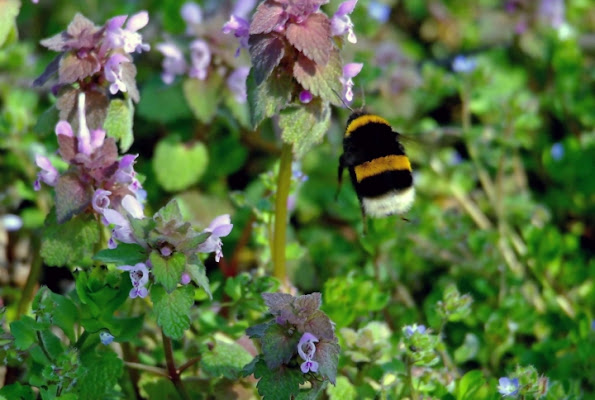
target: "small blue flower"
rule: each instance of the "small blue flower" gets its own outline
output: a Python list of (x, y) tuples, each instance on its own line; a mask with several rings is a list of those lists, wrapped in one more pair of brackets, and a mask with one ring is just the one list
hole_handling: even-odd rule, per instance
[(386, 23), (390, 16), (391, 10), (390, 6), (377, 1), (371, 1), (368, 5), (368, 14), (374, 19), (382, 23)]
[(102, 344), (107, 345), (108, 345), (113, 342), (114, 338), (113, 334), (112, 336), (108, 331), (103, 331), (99, 334)]
[(498, 391), (501, 395), (506, 396), (514, 396), (518, 394), (519, 388), (519, 383), (518, 378), (509, 379), (508, 377), (501, 377), (499, 380)]
[(426, 327), (423, 325), (412, 324), (414, 325), (409, 325), (404, 327), (403, 329), (404, 335), (405, 333), (406, 338), (410, 338), (412, 336), (417, 332), (421, 333), (419, 334), (424, 334), (426, 331)]
[(564, 146), (559, 142), (557, 142), (552, 145), (551, 150), (551, 155), (554, 160), (558, 161), (562, 159), (564, 155)]
[(468, 57), (461, 55), (455, 57), (452, 63), (452, 68), (454, 72), (466, 74), (471, 72), (475, 69), (477, 65), (477, 60), (473, 57)]

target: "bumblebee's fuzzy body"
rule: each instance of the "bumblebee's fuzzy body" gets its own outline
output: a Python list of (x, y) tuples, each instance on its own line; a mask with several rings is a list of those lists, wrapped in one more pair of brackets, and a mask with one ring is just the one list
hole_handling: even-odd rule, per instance
[(411, 208), (415, 195), (412, 173), (410, 162), (399, 139), (399, 134), (393, 130), (388, 122), (379, 116), (362, 112), (355, 112), (349, 117), (343, 141), (344, 152), (341, 156), (339, 162), (339, 185), (341, 182), (344, 168), (348, 169), (352, 183), (360, 201), (363, 216), (382, 217), (394, 214), (403, 214)]

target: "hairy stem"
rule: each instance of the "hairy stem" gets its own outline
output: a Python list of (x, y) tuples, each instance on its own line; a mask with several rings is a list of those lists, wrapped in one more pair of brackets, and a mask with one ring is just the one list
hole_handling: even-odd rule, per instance
[(271, 250), (273, 261), (273, 275), (283, 283), (287, 283), (285, 253), (287, 221), (287, 202), (291, 180), (292, 145), (284, 143), (282, 149), (277, 185), (277, 189), (275, 201), (275, 212), (273, 240), (273, 246)]
[(165, 335), (162, 330), (162, 336), (165, 355), (167, 367), (167, 375), (174, 385), (178, 393), (183, 400), (191, 400), (180, 377), (180, 375), (175, 366), (175, 364), (171, 339)]

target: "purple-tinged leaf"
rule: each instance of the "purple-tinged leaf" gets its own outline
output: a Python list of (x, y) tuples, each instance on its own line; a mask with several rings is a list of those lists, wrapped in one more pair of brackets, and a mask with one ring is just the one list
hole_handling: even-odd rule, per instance
[(97, 44), (93, 38), (97, 34), (101, 31), (102, 28), (95, 26), (95, 24), (78, 12), (68, 26), (66, 32), (69, 35), (74, 38), (84, 38), (80, 44), (79, 48), (94, 48)]
[(283, 364), (287, 364), (297, 352), (297, 345), (301, 336), (294, 331), (292, 333), (288, 332), (288, 328), (277, 324), (273, 324), (269, 326), (261, 340), (263, 357), (269, 369), (275, 369), (279, 367)]
[(299, 296), (295, 299), (293, 303), (296, 316), (301, 319), (306, 319), (321, 307), (321, 293), (317, 292), (310, 294)]
[(57, 135), (59, 146), (59, 152), (63, 160), (69, 163), (74, 159), (77, 153), (77, 140), (75, 137), (71, 137), (64, 135)]
[(316, 343), (316, 351), (313, 360), (319, 363), (318, 373), (329, 380), (332, 384), (336, 383), (337, 368), (339, 359), (340, 347), (335, 341), (320, 340), (320, 342)]
[(286, 38), (292, 45), (306, 56), (317, 64), (322, 66), (327, 64), (330, 54), (333, 49), (333, 44), (331, 38), (330, 22), (327, 16), (321, 13), (313, 13), (306, 20), (301, 23), (289, 23), (286, 32)]
[(51, 50), (55, 51), (60, 52), (68, 50), (68, 45), (67, 47), (68, 39), (68, 35), (64, 32), (55, 35), (49, 38), (44, 39), (40, 41), (41, 45)]
[(274, 321), (270, 321), (265, 323), (255, 325), (247, 328), (246, 331), (246, 335), (251, 338), (256, 338), (260, 339), (264, 336), (266, 332), (269, 327), (270, 326), (275, 324)]
[(43, 73), (39, 77), (34, 80), (33, 85), (34, 87), (41, 86), (47, 82), (52, 76), (58, 72), (59, 67), (60, 63), (63, 53), (60, 53), (48, 64)]
[(254, 14), (253, 14), (249, 32), (251, 35), (258, 34), (264, 34), (272, 32), (276, 27), (281, 26), (288, 20), (288, 16), (284, 11), (282, 6), (270, 0), (261, 3), (257, 8)]
[(280, 110), (286, 107), (290, 100), (296, 84), (294, 79), (281, 68), (275, 68), (272, 73), (272, 79), (266, 80), (259, 85), (255, 83), (254, 69), (251, 69), (246, 82), (251, 125), (255, 128), (266, 118), (276, 114)]
[[(100, 92), (93, 90), (87, 90), (85, 93), (85, 112), (87, 125), (90, 130), (99, 129), (103, 126), (109, 106), (109, 100), (104, 92)], [(63, 89), (59, 94), (56, 106), (60, 111), (59, 119), (67, 121), (71, 124), (73, 132), (78, 132), (78, 99), (79, 89), (69, 87)]]
[(310, 332), (315, 336), (320, 339), (333, 340), (335, 337), (334, 329), (334, 325), (328, 316), (323, 312), (318, 310), (310, 315), (308, 319), (297, 324), (297, 327), (300, 332)]
[(342, 105), (341, 101), (337, 94), (342, 93), (342, 85), (340, 79), (342, 75), (342, 61), (339, 52), (334, 49), (330, 53), (327, 64), (323, 66), (314, 62), (304, 55), (300, 53), (293, 69), (293, 75), (303, 88), (309, 91), (315, 96), (321, 97), (322, 99), (335, 105)]
[(93, 75), (101, 69), (101, 65), (98, 59), (94, 55), (89, 53), (85, 57), (81, 58), (72, 53), (67, 53), (60, 59), (59, 76), (59, 84), (67, 84), (76, 82)]
[(140, 100), (140, 95), (135, 81), (137, 70), (135, 66), (132, 62), (127, 62), (120, 65), (121, 71), (122, 80), (126, 86), (127, 92), (130, 98), (137, 104)]
[(266, 35), (251, 35), (249, 41), (249, 50), (251, 57), (256, 85), (260, 85), (263, 81), (267, 79), (275, 67), (279, 64), (285, 53), (284, 44), (282, 39), (276, 36)]
[(285, 293), (262, 293), (261, 295), (265, 302), (265, 305), (269, 308), (269, 312), (273, 314), (289, 307), (290, 307), (293, 302), (294, 298), (292, 295)]
[(58, 223), (63, 223), (70, 219), (73, 216), (82, 212), (86, 207), (90, 205), (92, 198), (92, 189), (86, 184), (80, 181), (77, 175), (70, 173), (68, 173), (63, 175), (59, 178), (55, 188), (56, 194), (56, 217)]

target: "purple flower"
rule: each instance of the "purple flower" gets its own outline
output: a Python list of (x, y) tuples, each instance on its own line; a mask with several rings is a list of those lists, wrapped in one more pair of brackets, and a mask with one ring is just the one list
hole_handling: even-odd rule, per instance
[(95, 211), (100, 214), (103, 214), (104, 210), (108, 208), (110, 204), (110, 200), (109, 196), (113, 193), (107, 190), (101, 189), (97, 189), (94, 193), (92, 200), (92, 206)]
[(513, 396), (517, 394), (519, 389), (519, 383), (518, 378), (513, 378), (512, 380), (507, 377), (500, 377), (499, 380), (499, 384), (497, 389), (500, 394), (504, 396)]
[(316, 351), (315, 343), (319, 341), (312, 333), (306, 332), (302, 336), (298, 344), (297, 349), (299, 355), (304, 361), (300, 366), (302, 372), (307, 373), (310, 371), (317, 372), (319, 366), (317, 362), (312, 360)]
[[(77, 136), (78, 140), (77, 141), (78, 145), (77, 150), (78, 152), (89, 156), (97, 149), (103, 145), (105, 137), (105, 131), (98, 129), (91, 132), (88, 127), (86, 122), (85, 105), (85, 93), (81, 92), (78, 97), (78, 107), (79, 127), (79, 131)], [(74, 137), (71, 125), (66, 121), (60, 121), (56, 124), (55, 131), (57, 135), (64, 135), (70, 137)]]
[(126, 84), (123, 81), (122, 71), (121, 64), (124, 62), (131, 62), (128, 57), (120, 53), (114, 53), (108, 60), (105, 65), (104, 70), (104, 74), (107, 81), (111, 83), (109, 89), (111, 94), (115, 94), (119, 91), (122, 92), (126, 92), (127, 90)]
[(180, 12), (182, 19), (186, 22), (187, 26), (187, 33), (192, 33), (192, 26), (198, 25), (202, 23), (203, 19), (203, 15), (202, 10), (198, 4), (191, 2), (187, 2), (181, 8)]
[(471, 57), (467, 57), (463, 55), (459, 55), (455, 57), (452, 63), (452, 68), (454, 72), (466, 74), (471, 72), (477, 67), (477, 62), (475, 58)]
[(250, 67), (238, 67), (231, 73), (227, 79), (227, 85), (230, 90), (234, 95), (234, 97), (238, 103), (242, 104), (246, 102), (247, 97), (246, 86), (246, 80), (249, 73)]
[(343, 68), (343, 75), (340, 80), (343, 86), (343, 97), (346, 102), (351, 102), (353, 99), (353, 93), (352, 89), (354, 85), (352, 78), (359, 74), (363, 66), (363, 63), (347, 63)]
[(248, 48), (249, 33), (249, 29), (250, 23), (245, 19), (234, 14), (235, 15), (231, 15), (230, 20), (224, 24), (222, 30), (224, 34), (233, 33), (235, 37), (239, 39), (240, 45), (236, 51), (235, 56), (238, 57), (242, 48)]
[(564, 0), (541, 0), (539, 7), (539, 15), (541, 19), (555, 29), (560, 28), (563, 24), (565, 20), (565, 9)]
[(382, 23), (386, 23), (390, 16), (391, 10), (389, 5), (381, 3), (377, 1), (371, 1), (368, 5), (368, 14), (374, 19)]
[(180, 283), (183, 285), (186, 285), (190, 283), (191, 279), (190, 275), (188, 273), (184, 272), (181, 277)]
[(101, 331), (99, 334), (100, 340), (103, 345), (108, 345), (112, 343), (114, 339), (114, 336), (112, 335), (107, 331)]
[(300, 92), (299, 97), (300, 102), (304, 104), (308, 104), (313, 98), (313, 96), (310, 91), (306, 90), (304, 90)]
[(134, 266), (127, 265), (118, 267), (118, 269), (125, 271), (129, 271), (130, 277), (133, 287), (130, 292), (129, 295), (130, 298), (134, 298), (138, 297), (143, 298), (147, 296), (148, 292), (145, 286), (149, 280), (149, 272), (146, 264), (142, 263), (138, 263)]
[(161, 43), (157, 45), (157, 50), (162, 53), (165, 57), (162, 63), (163, 71), (161, 75), (163, 82), (169, 85), (173, 82), (176, 76), (185, 74), (187, 67), (187, 63), (181, 50), (173, 43)]
[(58, 172), (51, 162), (48, 158), (43, 156), (37, 155), (35, 161), (37, 165), (42, 170), (37, 174), (37, 178), (34, 184), (34, 190), (37, 191), (41, 189), (41, 181), (48, 185), (52, 187), (56, 185), (59, 176)]
[[(103, 209), (103, 216), (106, 222), (113, 225), (112, 236), (108, 243), (108, 247), (112, 249), (117, 247), (115, 240), (125, 243), (136, 243), (129, 220), (118, 211), (111, 209)], [(130, 195), (126, 195), (122, 200), (122, 206), (126, 212), (134, 218), (142, 219), (144, 216), (143, 208), (136, 198)]]
[(190, 44), (190, 51), (191, 65), (189, 73), (189, 77), (200, 79), (198, 80), (203, 80), (206, 78), (207, 72), (211, 59), (211, 52), (208, 45), (206, 41), (198, 39), (194, 41)]
[(201, 243), (197, 248), (196, 252), (207, 253), (215, 252), (215, 258), (218, 263), (221, 257), (223, 257), (222, 248), (222, 242), (220, 238), (228, 235), (231, 231), (233, 227), (231, 223), (229, 214), (225, 214), (217, 217), (210, 223), (209, 227), (202, 231), (212, 233), (205, 242)]
[(353, 30), (354, 26), (349, 16), (353, 11), (358, 0), (347, 0), (339, 5), (337, 12), (333, 16), (331, 20), (331, 32), (332, 36), (341, 36), (346, 33), (348, 34), (347, 38), (349, 42), (356, 43), (357, 39)]
[[(126, 53), (140, 52), (150, 50), (150, 46), (142, 41), (142, 36), (137, 31), (146, 26), (149, 20), (149, 16), (147, 11), (142, 11), (133, 15), (129, 18), (125, 15), (115, 17), (109, 20), (106, 26), (106, 46), (110, 49), (116, 49), (123, 48)], [(122, 30), (122, 26), (127, 18), (126, 26)]]
[(257, 0), (238, 0), (235, 5), (232, 11), (232, 15), (238, 16), (244, 18), (248, 17), (250, 13), (253, 9), (255, 5), (256, 1)]
[(404, 327), (403, 330), (404, 333), (406, 338), (409, 338), (413, 336), (416, 332), (422, 334), (426, 333), (426, 327), (423, 325), (412, 324), (414, 325), (409, 325)]

